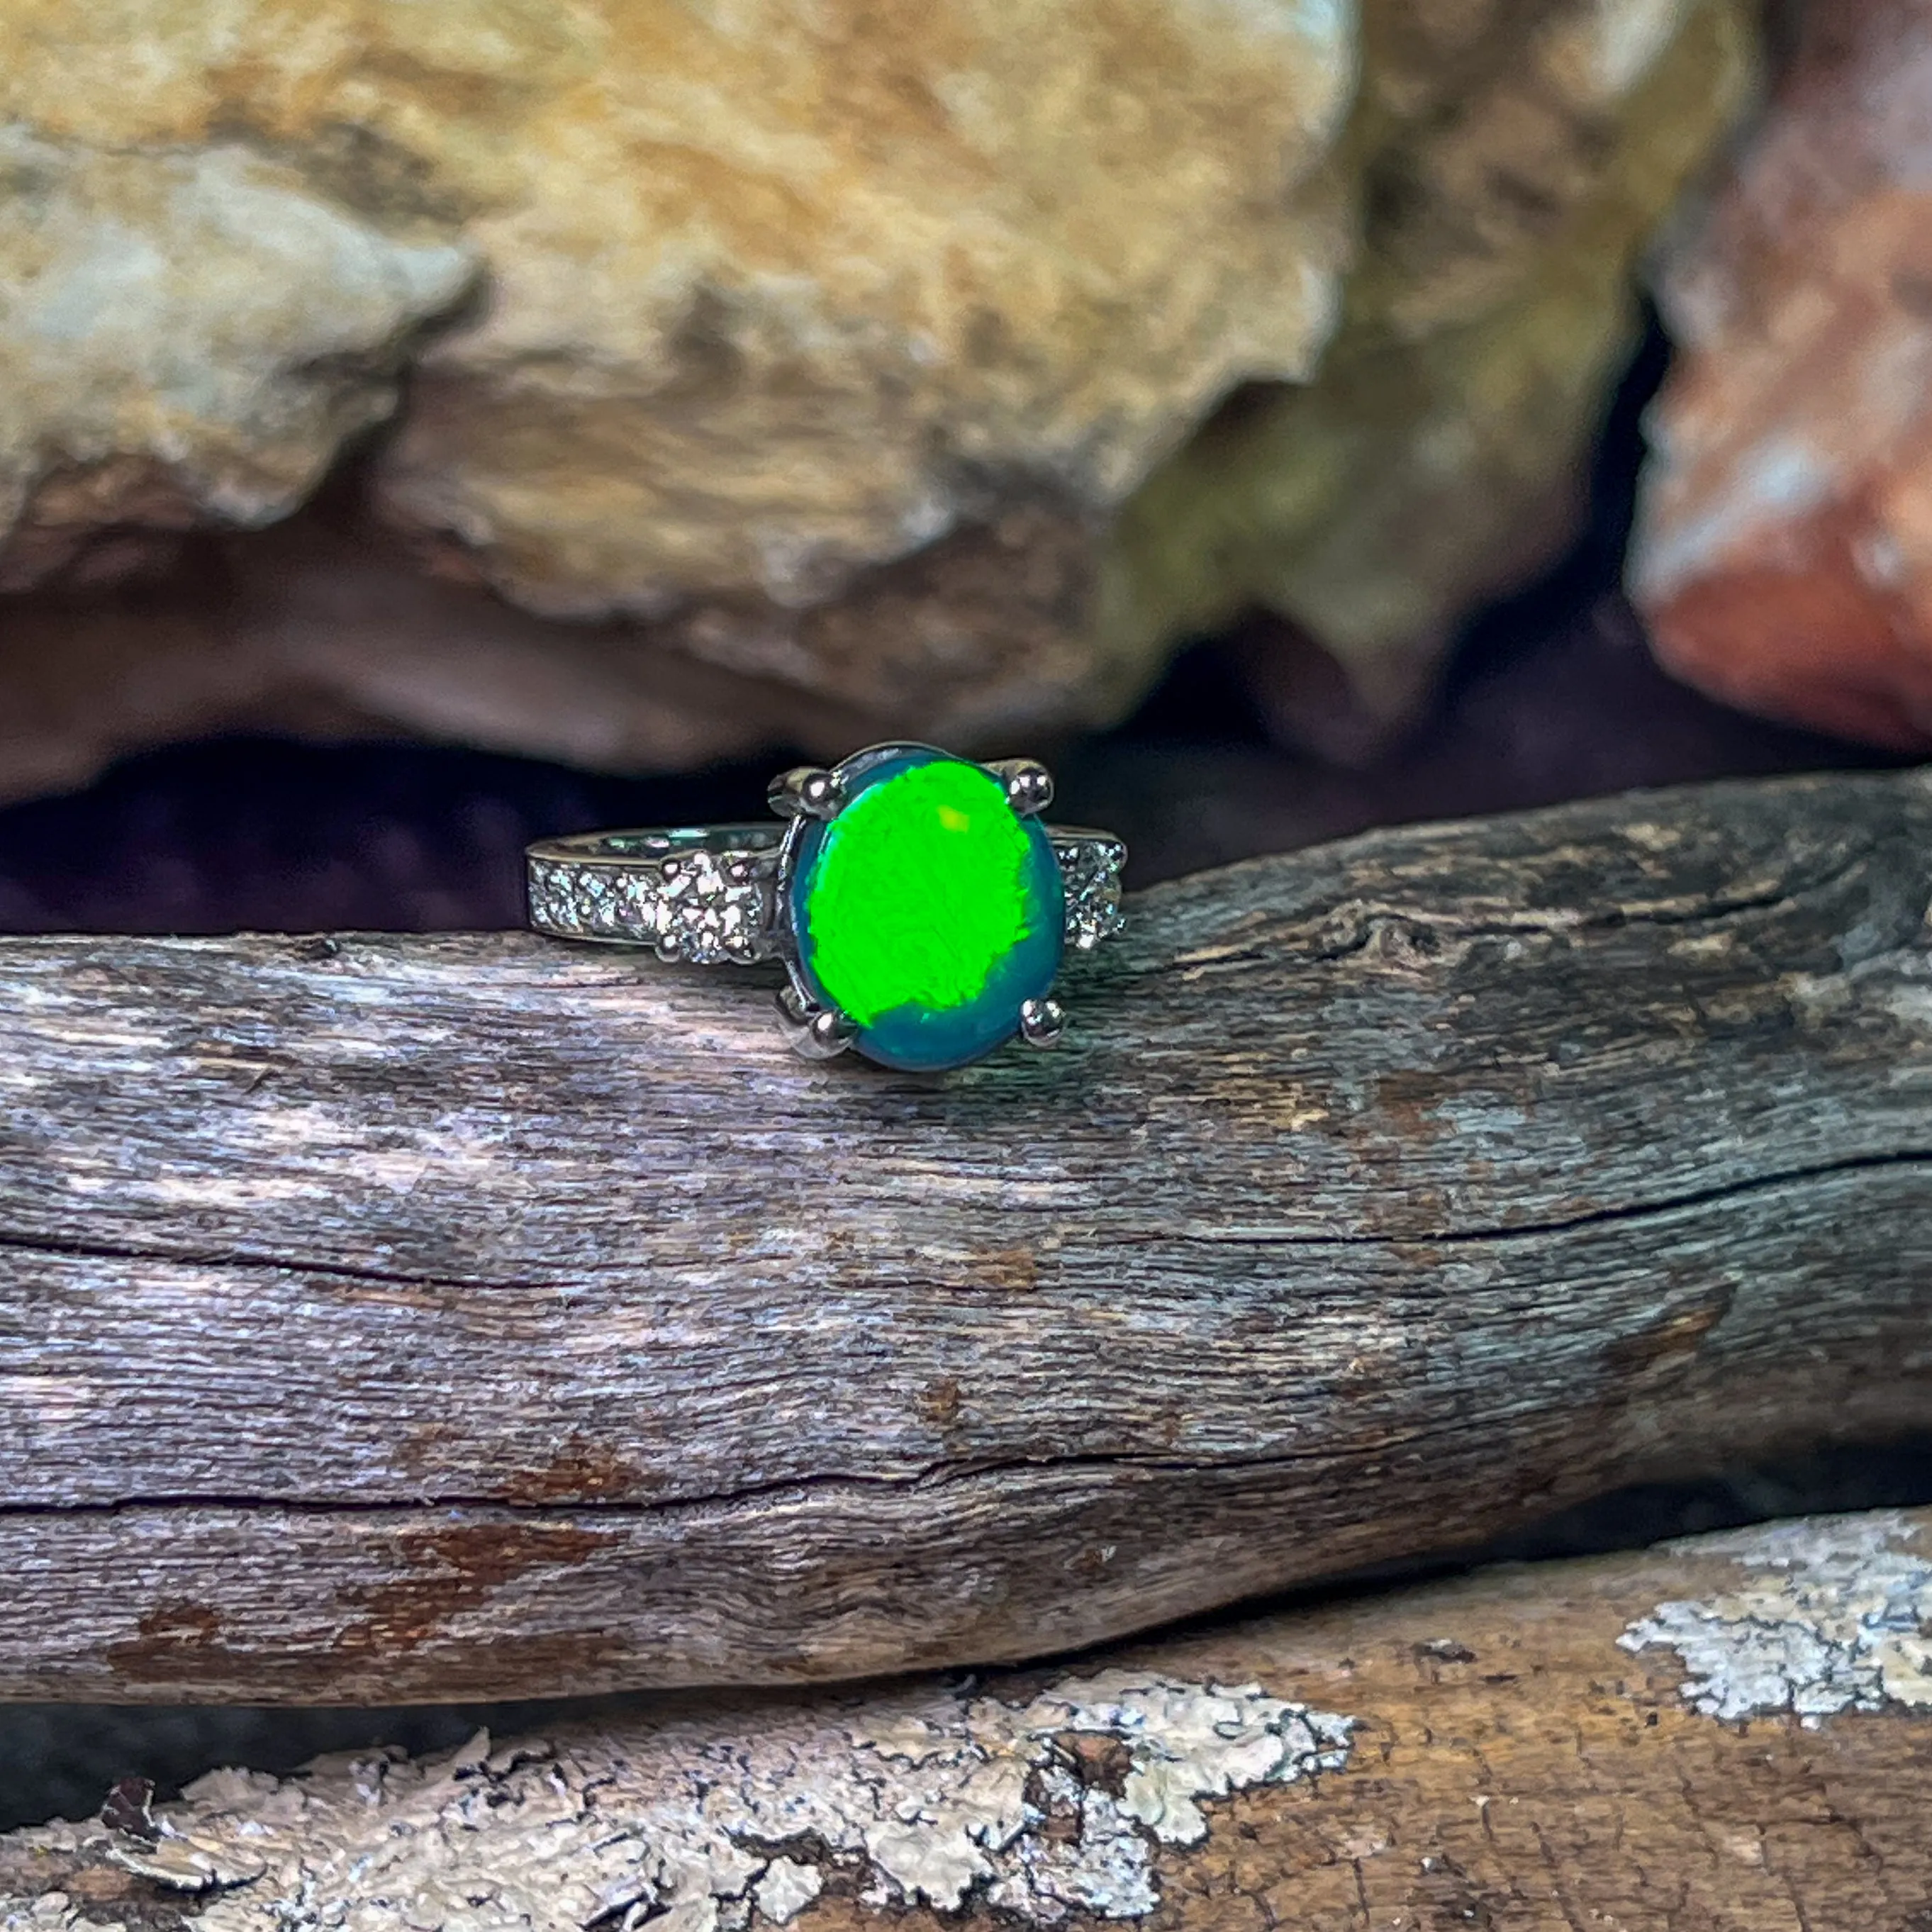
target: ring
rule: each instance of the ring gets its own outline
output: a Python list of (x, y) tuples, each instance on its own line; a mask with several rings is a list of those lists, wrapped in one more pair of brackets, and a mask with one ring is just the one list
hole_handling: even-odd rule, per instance
[(1108, 833), (1042, 824), (1054, 787), (1045, 766), (1024, 758), (981, 765), (923, 745), (892, 744), (865, 749), (832, 768), (797, 767), (774, 780), (767, 800), (783, 823), (614, 831), (541, 841), (527, 849), (530, 922), (538, 932), (570, 940), (651, 946), (661, 960), (709, 964), (782, 960), (789, 980), (778, 1001), (790, 1043), (808, 1058), (828, 1058), (848, 1048), (891, 1069), (932, 1072), (970, 1064), (1016, 1036), (1040, 1048), (1058, 1043), (1066, 1020), (1052, 991), (1066, 952), (1085, 953), (1123, 928), (1120, 886), (1126, 847)]

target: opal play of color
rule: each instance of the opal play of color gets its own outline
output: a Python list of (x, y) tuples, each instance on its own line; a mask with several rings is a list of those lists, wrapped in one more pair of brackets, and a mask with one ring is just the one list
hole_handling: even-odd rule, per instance
[(790, 906), (800, 974), (811, 997), (857, 1023), (857, 1050), (889, 1067), (934, 1071), (971, 1062), (1018, 1031), (1022, 1003), (1048, 994), (1061, 961), (1064, 915), (1059, 866), (1045, 828), (1012, 810), (1000, 778), (982, 767), (923, 747), (892, 747), (865, 754), (839, 768), (847, 800), (835, 819), (804, 827), (793, 861)]

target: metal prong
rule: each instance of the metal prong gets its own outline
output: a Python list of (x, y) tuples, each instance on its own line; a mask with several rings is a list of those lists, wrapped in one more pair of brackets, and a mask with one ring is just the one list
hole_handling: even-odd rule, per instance
[(1034, 998), (1024, 1001), (1020, 1010), (1021, 1033), (1028, 1046), (1048, 1049), (1059, 1044), (1067, 1023), (1064, 1010), (1058, 1002), (1049, 998)]
[(849, 1048), (860, 1030), (856, 1022), (835, 1009), (818, 1006), (800, 995), (794, 987), (788, 986), (779, 993), (777, 1001), (790, 1046), (803, 1058), (818, 1060), (833, 1058)]
[(836, 773), (820, 767), (800, 766), (785, 772), (773, 782), (768, 791), (768, 804), (781, 817), (792, 818), (803, 817), (826, 821), (836, 817), (844, 802), (843, 787)]
[(1022, 817), (1036, 816), (1051, 807), (1054, 794), (1054, 782), (1046, 766), (1031, 759), (1016, 759), (996, 762), (990, 768), (1002, 779), (1009, 803), (1016, 813)]

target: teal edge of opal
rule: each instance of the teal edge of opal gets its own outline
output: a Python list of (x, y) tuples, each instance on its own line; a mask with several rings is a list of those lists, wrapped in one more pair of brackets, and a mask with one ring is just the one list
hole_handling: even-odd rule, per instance
[[(1024, 836), (1024, 855), (1012, 884), (1015, 941), (991, 968), (974, 996), (946, 1006), (906, 1004), (878, 1014), (860, 1029), (853, 1044), (868, 1059), (898, 1071), (936, 1072), (964, 1066), (980, 1058), (1018, 1034), (1022, 1004), (1048, 994), (1060, 968), (1064, 946), (1064, 902), (1059, 864), (1046, 829), (1034, 820), (1016, 819)], [(846, 1007), (818, 970), (821, 937), (812, 928), (814, 896), (823, 862), (833, 840), (850, 837), (866, 814), (841, 832), (839, 819), (802, 826), (791, 861), (788, 909), (802, 990), (821, 1006)], [(932, 748), (898, 746), (860, 755), (838, 768), (847, 793), (842, 819), (864, 794), (932, 764), (968, 764)], [(916, 878), (880, 878), (881, 892), (923, 894), (930, 882)]]

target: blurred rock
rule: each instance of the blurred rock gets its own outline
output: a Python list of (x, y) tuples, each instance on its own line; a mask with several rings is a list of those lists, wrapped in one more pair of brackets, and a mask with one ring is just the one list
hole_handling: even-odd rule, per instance
[(1731, 704), (1902, 751), (1932, 748), (1932, 5), (1922, 0), (1833, 0), (1811, 6), (1768, 121), (1705, 222), (1680, 238), (1662, 275), (1660, 298), (1681, 356), (1649, 424), (1653, 442), (1630, 577), (1665, 664), (1694, 684)]
[(0, 134), (0, 589), (17, 589), (67, 566), (82, 577), (120, 575), (154, 552), (154, 536), (210, 520), (248, 527), (284, 518), (314, 490), (346, 439), (392, 412), (404, 356), (417, 331), (462, 298), (476, 271), (474, 254), (459, 241), (412, 245), (332, 201), (292, 170), (230, 142), (184, 152), (121, 151), (57, 134), (44, 137), (16, 121)]
[(1652, 0), (1515, 8), (1461, 0), (1369, 0), (1367, 86), (1350, 139), (1364, 179), (1365, 239), (1342, 326), (1313, 384), (1251, 390), (1202, 432), (1128, 507), (1118, 548), (1114, 624), (1172, 634), (1222, 629), (1256, 611), (1280, 645), (1247, 652), (1258, 693), (1282, 734), (1346, 765), (1365, 762), (1421, 710), (1459, 620), (1536, 573), (1570, 541), (1582, 518), (1591, 450), (1614, 382), (1641, 333), (1632, 266), (1658, 222), (1750, 95), (1756, 46), (1747, 7)]
[(561, 625), (520, 609), (479, 587), (426, 570), (393, 537), (308, 514), (249, 538), (200, 538), (187, 547), (180, 569), (160, 584), (138, 578), (86, 595), (45, 593), (12, 603), (0, 636), (0, 795), (28, 796), (76, 787), (118, 756), (154, 742), (223, 730), (279, 728), (323, 740), (412, 736), (525, 752), (592, 768), (618, 770), (680, 770), (800, 736), (850, 746), (862, 725), (834, 701), (648, 647), (634, 628), (618, 623)]
[[(238, 723), (406, 729), (620, 767), (672, 767), (778, 740), (829, 753), (888, 733), (1009, 746), (1120, 716), (1185, 634), (1258, 608), (1291, 621), (1336, 660), (1344, 701), (1280, 716), (1336, 751), (1372, 743), (1418, 705), (1454, 619), (1562, 542), (1606, 376), (1628, 345), (1629, 260), (1743, 98), (1752, 64), (1744, 0), (1371, 0), (1366, 21), (1327, 0), (938, 0), (886, 29), (856, 0), (450, 0), (434, 7), (124, 0), (80, 10), (32, 0), (0, 12), (0, 105), (22, 192), (0, 226), (0, 281), (26, 291), (0, 303), (0, 373), (23, 372), (0, 414), (3, 580), (43, 585), (32, 603), (0, 608), (0, 791), (71, 781), (118, 746)], [(284, 514), (346, 448), (346, 502), (274, 535), (180, 548), (182, 530), (255, 526)], [(172, 574), (106, 600), (77, 592), (172, 556)], [(385, 440), (362, 445), (403, 375), (406, 400)]]

